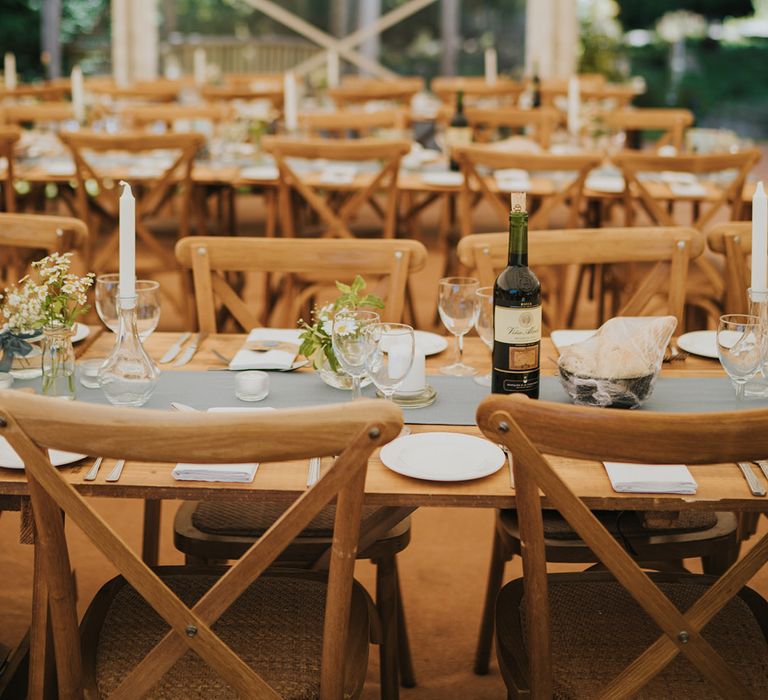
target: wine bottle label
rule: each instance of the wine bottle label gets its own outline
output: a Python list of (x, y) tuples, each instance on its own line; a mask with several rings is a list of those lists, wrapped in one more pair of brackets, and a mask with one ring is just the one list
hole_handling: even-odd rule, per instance
[[(539, 342), (541, 338), (541, 329), (542, 323), (541, 306), (525, 308), (496, 306), (494, 310), (494, 335), (495, 341), (511, 345), (526, 345)], [(511, 357), (509, 366), (512, 366)]]
[(446, 131), (446, 141), (449, 146), (459, 146), (472, 144), (472, 129), (469, 127), (448, 127)]

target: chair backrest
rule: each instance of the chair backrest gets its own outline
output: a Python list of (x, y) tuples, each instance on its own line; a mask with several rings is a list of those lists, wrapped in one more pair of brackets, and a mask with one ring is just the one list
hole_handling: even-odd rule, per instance
[(171, 129), (178, 121), (203, 121), (217, 124), (234, 119), (235, 113), (234, 109), (226, 104), (180, 105), (173, 104), (171, 105), (144, 105), (126, 106), (120, 112), (120, 116), (133, 128), (142, 129), (159, 122)]
[[(535, 271), (538, 266), (580, 264), (656, 263), (645, 276), (634, 284), (618, 315), (632, 316), (644, 314), (653, 299), (666, 288), (666, 308), (664, 312), (677, 318), (679, 331), (683, 326), (686, 284), (689, 262), (702, 254), (705, 244), (703, 236), (694, 229), (685, 227), (638, 227), (634, 228), (611, 228), (532, 231), (529, 236), (529, 263)], [(458, 244), (458, 255), (460, 262), (475, 273), (483, 286), (492, 285), (498, 273), (507, 264), (508, 234), (504, 233), (474, 234), (464, 238)]]
[(465, 104), (471, 104), (481, 99), (493, 99), (499, 103), (511, 106), (516, 104), (519, 97), (526, 87), (523, 83), (506, 78), (498, 78), (493, 84), (486, 82), (485, 77), (436, 77), (431, 81), (430, 89), (446, 106), (455, 107), (456, 96), (459, 91), (464, 93)]
[(703, 638), (700, 631), (766, 561), (768, 538), (764, 538), (748, 556), (736, 564), (685, 613), (681, 612), (651, 580), (614, 536), (608, 532), (591, 511), (601, 494), (574, 492), (574, 481), (566, 481), (544, 454), (596, 461), (636, 462), (642, 464), (709, 464), (750, 460), (768, 451), (768, 410), (747, 410), (730, 413), (690, 414), (615, 411), (532, 400), (519, 395), (487, 397), (477, 411), (477, 424), (489, 440), (505, 445), (512, 455), (524, 572), (529, 666), (530, 696), (536, 698), (553, 697), (550, 627), (541, 494), (547, 499), (547, 507), (558, 511), (662, 631), (661, 638), (597, 693), (599, 697), (633, 697), (680, 652), (726, 697), (753, 697), (736, 675)]
[(602, 115), (607, 128), (628, 131), (662, 131), (661, 135), (654, 145), (658, 148), (669, 144), (679, 150), (683, 149), (685, 130), (694, 123), (694, 115), (690, 110), (677, 108), (633, 108), (629, 109), (609, 110)]
[[(216, 333), (216, 298), (246, 331), (260, 325), (258, 317), (241, 299), (226, 280), (226, 273), (235, 271), (272, 273), (289, 275), (280, 288), (281, 297), (294, 299), (288, 315), (300, 308), (305, 294), (294, 288), (297, 284), (292, 275), (304, 274), (335, 279), (349, 283), (357, 273), (367, 278), (388, 277), (382, 319), (396, 323), (402, 320), (406, 286), (410, 274), (423, 269), (427, 255), (425, 247), (418, 241), (400, 240), (313, 240), (230, 237), (191, 237), (177, 242), (176, 255), (179, 263), (193, 274), (199, 329), (204, 332)], [(292, 325), (299, 319), (294, 315), (285, 320)]]
[(202, 97), (211, 102), (231, 102), (237, 100), (247, 101), (266, 100), (270, 102), (275, 109), (279, 109), (283, 106), (284, 90), (282, 82), (271, 82), (260, 85), (226, 85), (222, 86), (206, 85), (200, 89)]
[(346, 136), (351, 132), (355, 132), (359, 136), (371, 136), (375, 130), (394, 130), (403, 131), (406, 127), (408, 120), (407, 112), (402, 109), (380, 110), (370, 112), (357, 109), (349, 109), (333, 112), (315, 112), (299, 113), (298, 118), (299, 127), (304, 129), (309, 136), (318, 137), (328, 133), (335, 136)]
[[(166, 267), (175, 268), (175, 258), (155, 237), (146, 224), (146, 220), (153, 215), (173, 196), (179, 204), (178, 237), (188, 236), (189, 230), (193, 159), (204, 140), (201, 134), (187, 133), (154, 134), (143, 132), (127, 132), (115, 135), (85, 131), (60, 133), (59, 137), (70, 150), (75, 162), (77, 184), (77, 202), (80, 218), (87, 222), (91, 230), (96, 230), (91, 223), (94, 208), (114, 224), (114, 230), (108, 244), (98, 251), (93, 261), (94, 270), (101, 271), (112, 258), (117, 239), (115, 234), (118, 215), (120, 188), (115, 186), (115, 173), (110, 171), (117, 153), (130, 157), (155, 153), (158, 157), (146, 165), (147, 171), (137, 176), (152, 187), (132, 188), (136, 201), (136, 234)], [(89, 199), (86, 186), (87, 180), (96, 180), (99, 190)]]
[[(316, 213), (325, 229), (325, 236), (353, 238), (349, 225), (352, 218), (368, 202), (383, 219), (383, 238), (393, 238), (395, 234), (397, 199), (397, 184), (401, 157), (410, 151), (411, 142), (404, 140), (366, 139), (307, 139), (287, 137), (262, 137), (261, 148), (273, 155), (280, 172), (278, 204), (284, 235), (296, 236), (293, 208), (290, 199), (291, 190), (297, 192)], [(300, 172), (288, 159), (339, 161), (377, 161), (376, 172), (357, 173), (354, 182), (341, 186), (323, 182), (322, 177)], [(331, 187), (352, 190), (351, 196), (335, 205), (319, 191)], [(373, 201), (374, 196), (384, 200), (384, 205)]]
[[(277, 693), (211, 630), (211, 626), (333, 498), (337, 505), (326, 602), (321, 671), (321, 697), (342, 697), (344, 661), (343, 657), (368, 459), (376, 447), (396, 438), (402, 426), (402, 412), (393, 403), (361, 400), (351, 412), (346, 406), (267, 412), (253, 416), (223, 416), (180, 414), (150, 410), (108, 408), (76, 402), (65, 405), (43, 398), (8, 391), (0, 393), (0, 432), (24, 460), (33, 506), (38, 545), (42, 550), (56, 653), (58, 693), (64, 698), (84, 697), (75, 595), (61, 511), (76, 524), (172, 629), (123, 681), (117, 692), (142, 698), (182, 654), (191, 649), (243, 697), (278, 698)], [(51, 466), (45, 447), (132, 460), (199, 463), (276, 462), (327, 455), (340, 455), (312, 489), (307, 489), (259, 541), (191, 608), (184, 604), (72, 486), (64, 473)]]
[[(610, 105), (614, 110), (627, 107), (638, 93), (635, 87), (628, 85), (603, 83), (595, 83), (591, 77), (585, 82), (580, 80), (580, 99), (582, 103), (600, 103), (604, 107)], [(566, 98), (568, 93), (568, 80), (563, 80), (543, 81), (541, 88), (541, 103), (543, 107), (556, 107), (559, 102), (558, 98)]]
[(71, 102), (40, 102), (28, 104), (24, 103), (6, 105), (0, 108), (0, 122), (13, 125), (51, 123), (75, 120), (75, 113)]
[(358, 78), (349, 77), (344, 79), (339, 87), (328, 90), (328, 94), (336, 104), (337, 108), (342, 109), (349, 105), (366, 103), (372, 101), (387, 101), (409, 106), (413, 96), (424, 89), (424, 78), (416, 77), (401, 77), (393, 79)]
[(724, 256), (725, 262), (725, 298), (724, 309), (725, 313), (748, 313), (749, 306), (748, 295), (748, 289), (750, 285), (750, 273), (746, 258), (751, 254), (751, 234), (752, 226), (751, 222), (727, 222), (713, 227), (707, 235), (707, 242), (709, 249), (713, 252)]
[[(674, 214), (662, 205), (664, 200), (672, 200), (677, 197), (688, 198), (702, 202), (698, 215), (694, 214), (692, 225), (703, 230), (722, 207), (727, 208), (730, 220), (740, 220), (742, 211), (744, 183), (750, 171), (760, 161), (761, 153), (756, 148), (735, 153), (699, 154), (664, 156), (642, 152), (623, 152), (611, 158), (621, 170), (626, 183), (625, 195), (626, 222), (629, 226), (633, 222), (636, 208), (645, 211), (653, 224), (669, 226), (676, 224)], [(696, 176), (698, 185), (702, 188), (699, 192), (690, 190), (685, 183), (675, 183), (666, 173), (679, 173)]]
[(513, 107), (501, 107), (499, 108), (467, 108), (466, 113), (467, 119), (473, 130), (473, 140), (477, 142), (491, 140), (487, 132), (499, 129), (507, 129), (517, 132), (525, 133), (528, 128), (533, 130), (533, 139), (544, 149), (549, 148), (552, 134), (556, 129), (561, 117), (555, 109), (540, 108), (526, 110)]
[(6, 165), (3, 174), (1, 182), (3, 191), (3, 205), (6, 212), (13, 212), (16, 208), (16, 201), (14, 189), (15, 147), (21, 136), (20, 130), (15, 127), (10, 127), (0, 126), (0, 158), (6, 158)]
[[(459, 202), (459, 216), (461, 235), (466, 236), (472, 232), (471, 218), (472, 198), (476, 194), (490, 203), (496, 212), (502, 225), (506, 225), (509, 212), (508, 192), (500, 192), (493, 178), (482, 174), (481, 170), (517, 169), (536, 174), (531, 180), (538, 180), (547, 192), (539, 207), (529, 216), (529, 224), (532, 229), (547, 227), (552, 213), (560, 204), (567, 208), (567, 222), (569, 226), (577, 226), (580, 220), (583, 189), (588, 173), (600, 163), (601, 157), (597, 154), (562, 155), (524, 153), (503, 150), (491, 144), (485, 145), (455, 147), (452, 151), (452, 156), (459, 164), (464, 177)], [(552, 176), (543, 181), (540, 173), (548, 173)]]
[(116, 100), (137, 100), (145, 102), (160, 102), (167, 103), (176, 101), (183, 85), (180, 81), (161, 79), (150, 81), (138, 81), (126, 86), (119, 86), (111, 81), (89, 79), (85, 82), (87, 90), (92, 93), (106, 96)]

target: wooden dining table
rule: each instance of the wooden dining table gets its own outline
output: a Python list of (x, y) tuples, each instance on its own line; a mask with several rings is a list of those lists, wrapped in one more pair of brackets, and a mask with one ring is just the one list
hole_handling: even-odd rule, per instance
[[(164, 500), (219, 500), (247, 502), (256, 499), (292, 501), (307, 489), (307, 461), (261, 464), (252, 483), (218, 483), (175, 480), (171, 473), (173, 465), (154, 462), (127, 462), (118, 482), (104, 481), (115, 461), (106, 458), (95, 481), (86, 482), (83, 478), (93, 462), (93, 456), (60, 469), (70, 484), (83, 496), (143, 499), (155, 509), (154, 517), (159, 522), (159, 503)], [(614, 493), (602, 463), (552, 457), (556, 470), (583, 501), (592, 509), (679, 511), (692, 509), (759, 513), (768, 511), (768, 498), (753, 497), (736, 463), (689, 467), (698, 487), (696, 495)], [(387, 468), (375, 453), (369, 462), (365, 491), (366, 504), (382, 506), (363, 525), (360, 547), (365, 547), (417, 508), (429, 507), (515, 508), (516, 501), (507, 466), (487, 477), (466, 481), (446, 482), (421, 480), (400, 475)], [(180, 368), (162, 364), (162, 372), (177, 372), (227, 369), (214, 350), (230, 358), (243, 344), (246, 336), (237, 334), (207, 335), (190, 363)], [(46, 633), (44, 606), (38, 598), (34, 605), (30, 644), (30, 688), (43, 690), (46, 667), (50, 667), (50, 641)], [(718, 361), (689, 355), (685, 360), (663, 364), (662, 377), (722, 377), (723, 373)], [(0, 468), (0, 509), (17, 509), (21, 500), (28, 496), (24, 471)], [(482, 372), (489, 371), (490, 354), (478, 337), (466, 338), (464, 360)], [(156, 332), (145, 341), (146, 349), (156, 360), (179, 338), (178, 333)], [(477, 426), (410, 424), (413, 433), (443, 431), (480, 436)], [(80, 359), (104, 357), (115, 343), (113, 334), (106, 332), (94, 340)], [(558, 352), (549, 338), (542, 340), (542, 373), (547, 375), (555, 374)], [(427, 375), (439, 372), (440, 367), (449, 364), (448, 350), (427, 359)], [(36, 559), (35, 589), (43, 585)], [(407, 423), (417, 409), (404, 411)], [(232, 405), (239, 403), (233, 395)]]

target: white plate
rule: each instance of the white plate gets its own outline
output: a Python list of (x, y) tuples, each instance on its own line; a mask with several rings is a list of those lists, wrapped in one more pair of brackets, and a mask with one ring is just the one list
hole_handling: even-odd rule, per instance
[(595, 174), (587, 177), (585, 184), (586, 188), (596, 191), (608, 193), (620, 193), (624, 191), (625, 184), (623, 178), (618, 175), (603, 175)]
[(712, 330), (707, 331), (697, 331), (684, 334), (678, 338), (677, 344), (680, 349), (689, 353), (709, 358), (718, 359), (717, 344), (717, 332)]
[(240, 174), (242, 178), (256, 180), (276, 180), (279, 176), (279, 171), (277, 167), (273, 165), (267, 165), (265, 166), (252, 166), (241, 169)]
[(421, 179), (423, 183), (436, 186), (458, 186), (462, 184), (463, 180), (463, 174), (456, 172), (441, 172), (429, 172), (421, 174)]
[(558, 350), (562, 350), (563, 348), (588, 339), (594, 335), (596, 331), (594, 330), (553, 330), (550, 336), (553, 343)]
[[(79, 323), (75, 323), (74, 328), (74, 333), (72, 337), (72, 342), (76, 343), (81, 341), (90, 335), (90, 329), (87, 325)], [(43, 334), (41, 331), (39, 334), (28, 339), (24, 339), (30, 342), (38, 342), (43, 339)]]
[(423, 351), (426, 356), (437, 354), (445, 350), (448, 346), (448, 342), (446, 338), (440, 335), (434, 333), (416, 330), (414, 333), (416, 345), (418, 351)]
[[(24, 465), (21, 459), (5, 438), (0, 438), (0, 467), (14, 469), (24, 469)], [(53, 466), (63, 466), (78, 461), (87, 455), (73, 453), (57, 450), (49, 450), (49, 457)]]
[(384, 446), (380, 453), (380, 460), (390, 469), (405, 476), (433, 481), (462, 481), (485, 477), (498, 471), (506, 461), (505, 455), (499, 447), (488, 441), (474, 436), (456, 433), (432, 432), (415, 434), (399, 438)]

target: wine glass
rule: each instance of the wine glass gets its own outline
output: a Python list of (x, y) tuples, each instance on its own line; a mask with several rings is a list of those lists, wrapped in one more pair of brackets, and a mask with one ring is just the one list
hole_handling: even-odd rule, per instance
[(765, 339), (760, 320), (757, 316), (732, 314), (720, 316), (717, 336), (718, 356), (723, 367), (735, 386), (737, 400), (743, 400), (746, 382), (755, 375), (762, 365), (764, 360)]
[[(146, 339), (156, 328), (159, 322), (160, 314), (160, 303), (159, 282), (151, 280), (136, 280), (136, 309), (137, 327), (141, 340)], [(96, 278), (95, 291), (96, 309), (100, 318), (111, 331), (116, 333), (119, 329), (118, 296), (119, 274), (114, 273), (100, 275)]]
[(475, 369), (463, 363), (463, 336), (473, 327), (477, 313), (477, 297), (476, 293), (479, 287), (478, 279), (463, 277), (449, 277), (439, 280), (438, 309), (440, 317), (447, 330), (455, 336), (456, 340), (455, 361), (451, 364), (440, 369), (442, 373), (457, 376), (470, 376), (475, 374)]
[(345, 309), (334, 314), (332, 332), (332, 346), (336, 357), (343, 370), (349, 374), (353, 381), (352, 396), (353, 400), (361, 397), (360, 382), (366, 371), (366, 344), (365, 329), (370, 326), (380, 321), (379, 313), (368, 311)]
[(368, 326), (365, 331), (366, 345), (365, 366), (368, 374), (375, 386), (379, 389), (386, 399), (391, 400), (395, 392), (403, 382), (410, 371), (414, 361), (415, 345), (414, 329), (408, 325), (396, 323), (375, 323)]
[[(493, 286), (479, 288), (476, 293), (478, 307), (477, 316), (475, 322), (475, 329), (482, 340), (492, 352), (494, 341), (494, 309)], [(487, 374), (475, 376), (474, 381), (483, 386), (490, 387), (492, 382), (492, 373), (490, 370)]]

